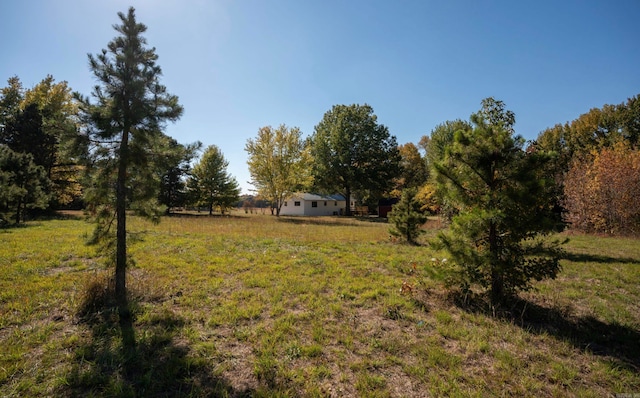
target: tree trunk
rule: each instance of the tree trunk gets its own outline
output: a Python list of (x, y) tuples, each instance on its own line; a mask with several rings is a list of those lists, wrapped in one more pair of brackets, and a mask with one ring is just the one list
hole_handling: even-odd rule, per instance
[(126, 272), (127, 251), (126, 248), (126, 184), (128, 157), (128, 131), (126, 128), (122, 135), (122, 140), (120, 146), (120, 155), (116, 187), (116, 216), (117, 220), (116, 247), (115, 295), (117, 304), (121, 312), (127, 309)]
[(491, 264), (490, 263), (491, 271), (491, 292), (490, 292), (492, 304), (496, 305), (501, 303), (504, 298), (504, 287), (503, 274), (499, 268), (498, 241), (496, 226), (494, 223), (491, 223), (489, 233), (489, 245)]
[(17, 207), (15, 217), (15, 223), (17, 226), (20, 222), (20, 216), (22, 204), (22, 200), (19, 198), (17, 202)]
[(346, 201), (345, 210), (345, 215), (347, 216), (351, 216), (351, 207), (350, 203), (351, 189), (348, 185), (346, 188), (345, 186), (345, 197)]

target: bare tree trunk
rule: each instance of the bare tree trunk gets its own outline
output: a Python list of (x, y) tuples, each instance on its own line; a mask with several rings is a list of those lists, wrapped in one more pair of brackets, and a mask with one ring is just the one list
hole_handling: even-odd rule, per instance
[(498, 246), (496, 225), (492, 223), (490, 224), (489, 239), (489, 246), (491, 262), (490, 266), (491, 268), (491, 292), (490, 292), (492, 304), (496, 305), (502, 302), (504, 298), (504, 285), (503, 276), (498, 263), (499, 259), (498, 252)]
[(127, 303), (126, 286), (126, 262), (127, 258), (126, 243), (126, 182), (128, 158), (128, 139), (129, 133), (126, 127), (122, 134), (122, 140), (120, 146), (119, 161), (116, 188), (116, 218), (117, 216), (116, 250), (115, 294), (117, 303), (120, 308), (126, 307)]
[(345, 186), (345, 197), (346, 201), (345, 210), (345, 215), (347, 216), (351, 216), (351, 202), (350, 204), (351, 189), (348, 185), (346, 188)]
[(22, 203), (22, 201), (19, 197), (17, 204), (17, 208), (15, 216), (15, 223), (16, 225), (20, 223), (21, 216), (20, 218)]

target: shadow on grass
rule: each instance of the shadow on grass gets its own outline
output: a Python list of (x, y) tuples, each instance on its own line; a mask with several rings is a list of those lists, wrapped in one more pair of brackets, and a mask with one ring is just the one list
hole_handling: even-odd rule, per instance
[[(91, 337), (76, 348), (74, 365), (67, 376), (65, 385), (60, 392), (60, 396), (159, 397), (249, 397), (254, 393), (249, 390), (237, 391), (226, 381), (218, 375), (211, 360), (190, 355), (190, 349), (187, 343), (177, 339), (178, 333), (185, 325), (185, 320), (168, 310), (160, 314), (151, 316), (135, 331), (132, 320), (119, 322), (118, 309), (106, 295), (84, 306), (79, 313), (80, 323), (85, 325), (90, 329)], [(126, 340), (133, 342), (130, 348), (126, 350)], [(103, 293), (109, 293), (107, 288)]]
[(482, 313), (519, 326), (530, 333), (539, 334), (546, 334), (565, 341), (586, 352), (599, 356), (606, 357), (614, 363), (614, 365), (635, 372), (640, 372), (640, 331), (623, 325), (606, 323), (591, 316), (581, 317), (575, 317), (569, 316), (559, 309), (544, 307), (531, 301), (518, 298), (508, 307), (495, 311), (484, 298), (475, 297), (465, 302), (454, 300), (458, 307), (468, 312)]
[[(363, 221), (358, 218), (345, 216), (315, 217), (301, 216), (297, 217), (295, 216), (293, 217), (281, 216), (277, 218), (277, 222), (289, 223), (297, 225), (309, 225), (332, 226), (340, 226), (342, 227), (352, 225), (354, 221)], [(336, 217), (341, 217), (338, 219), (334, 218)]]
[(41, 226), (43, 221), (62, 220), (76, 220), (84, 218), (82, 212), (76, 211), (48, 211), (46, 212), (42, 212), (35, 214), (29, 214), (17, 224), (15, 223), (13, 218), (7, 221), (7, 220), (0, 219), (0, 230), (8, 230), (26, 228), (37, 226)]
[(562, 257), (563, 259), (578, 263), (584, 263), (589, 262), (606, 264), (619, 263), (627, 263), (636, 265), (640, 265), (640, 259), (634, 258), (621, 258), (590, 254), (566, 252)]
[(184, 213), (173, 212), (164, 215), (165, 217), (176, 218), (184, 218), (199, 219), (197, 218), (206, 219), (213, 219), (217, 218), (232, 219), (239, 219), (246, 218), (241, 216), (229, 214), (224, 214), (216, 213), (211, 215), (207, 212), (194, 213), (188, 212), (190, 213)]
[(23, 222), (16, 224), (14, 222), (8, 223), (6, 223), (1, 220), (0, 221), (0, 232), (4, 232), (7, 233), (14, 230), (28, 228), (41, 225), (41, 223), (33, 222), (34, 221), (28, 222)]

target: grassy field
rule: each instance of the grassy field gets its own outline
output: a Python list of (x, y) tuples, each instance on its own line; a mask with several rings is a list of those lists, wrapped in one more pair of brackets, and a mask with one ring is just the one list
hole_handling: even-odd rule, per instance
[(572, 235), (559, 279), (538, 283), (538, 291), (526, 293), (509, 311), (494, 313), (480, 304), (458, 304), (443, 290), (442, 253), (434, 253), (427, 245), (413, 246), (391, 242), (387, 224), (343, 218), (282, 218), (238, 213), (229, 217), (169, 217), (156, 227), (133, 218), (130, 224), (137, 233), (129, 251), (136, 262), (127, 275), (134, 309), (135, 355), (124, 362), (116, 311), (109, 307), (107, 271), (93, 249), (83, 243), (93, 227), (77, 217), (27, 223), (24, 227), (0, 230), (0, 396), (225, 396), (300, 397), (551, 396), (603, 397), (623, 393), (640, 393), (640, 240)]

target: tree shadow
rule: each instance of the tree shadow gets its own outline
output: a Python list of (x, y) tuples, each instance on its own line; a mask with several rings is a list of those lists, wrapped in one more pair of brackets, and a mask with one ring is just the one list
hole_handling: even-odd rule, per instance
[[(75, 361), (67, 376), (66, 385), (58, 392), (61, 396), (158, 397), (250, 397), (254, 393), (250, 390), (236, 390), (225, 380), (216, 374), (215, 365), (210, 360), (191, 355), (189, 344), (178, 339), (178, 333), (186, 324), (183, 318), (168, 310), (158, 314), (151, 315), (138, 330), (134, 330), (133, 317), (128, 320), (119, 320), (119, 310), (106, 295), (82, 307), (78, 315), (80, 324), (85, 325), (90, 331), (90, 336), (84, 344), (80, 344), (75, 351)], [(127, 349), (126, 339), (132, 339), (135, 343)], [(132, 313), (136, 314), (135, 303)], [(105, 294), (110, 289), (104, 289)]]
[(504, 306), (499, 309), (491, 306), (486, 299), (476, 296), (470, 299), (462, 300), (458, 296), (454, 301), (458, 307), (468, 312), (482, 313), (516, 325), (529, 332), (540, 335), (546, 334), (569, 343), (575, 347), (591, 354), (608, 358), (617, 366), (637, 373), (640, 372), (640, 331), (626, 326), (614, 323), (606, 323), (592, 316), (579, 317), (571, 316), (561, 309), (545, 307), (525, 299), (515, 298), (508, 307)]
[(37, 226), (41, 226), (43, 221), (62, 220), (78, 220), (83, 218), (83, 213), (76, 211), (45, 211), (27, 215), (26, 219), (20, 221), (20, 223), (16, 224), (13, 219), (6, 220), (0, 219), (0, 230), (4, 230), (6, 231), (16, 229), (28, 228)]
[(17, 224), (13, 222), (3, 222), (3, 220), (0, 220), (0, 232), (3, 232), (8, 233), (14, 230), (22, 229), (43, 225), (40, 223), (31, 221), (27, 223), (23, 222)]
[(211, 215), (207, 212), (193, 213), (169, 212), (171, 213), (165, 214), (165, 217), (174, 218), (183, 218), (198, 219), (196, 218), (205, 219), (217, 218), (232, 219), (241, 219), (245, 217), (231, 214), (224, 214), (216, 213)]
[(278, 222), (295, 224), (296, 225), (308, 225), (331, 226), (346, 226), (353, 225), (353, 221), (358, 220), (358, 219), (354, 217), (340, 216), (345, 220), (343, 221), (337, 220), (333, 218), (338, 216), (334, 216), (326, 217), (320, 216), (312, 218), (307, 216), (290, 216), (281, 216), (276, 218)]
[(584, 263), (589, 262), (606, 264), (619, 263), (627, 263), (636, 265), (640, 265), (640, 259), (635, 258), (623, 257), (611, 257), (602, 255), (579, 253), (566, 252), (561, 258), (570, 261), (580, 263)]

